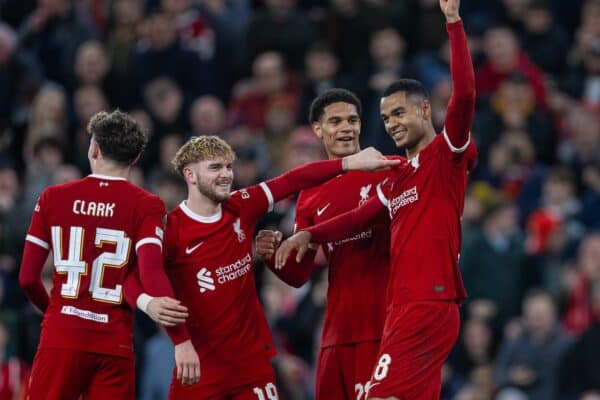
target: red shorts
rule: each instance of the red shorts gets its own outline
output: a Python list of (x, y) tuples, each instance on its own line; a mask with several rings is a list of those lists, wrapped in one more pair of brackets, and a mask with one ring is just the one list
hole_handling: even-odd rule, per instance
[(171, 385), (169, 395), (169, 400), (279, 400), (277, 389), (275, 383), (274, 371), (270, 365), (268, 372), (264, 372), (256, 371), (255, 380), (250, 381), (240, 378), (235, 371), (231, 370), (229, 374), (223, 379), (212, 379), (206, 376), (201, 364), (201, 373), (200, 382), (191, 386), (187, 385), (185, 386), (176, 380), (176, 373), (174, 370), (174, 375)]
[(366, 399), (365, 386), (369, 380), (378, 354), (380, 343), (379, 341), (357, 343), (332, 346), (320, 349), (317, 370), (315, 400), (346, 400), (351, 399), (362, 400)]
[(35, 356), (26, 397), (29, 400), (78, 400), (82, 395), (84, 400), (135, 400), (135, 383), (134, 358), (130, 358), (65, 349), (51, 348), (38, 349)]
[(403, 400), (438, 400), (440, 396), (442, 366), (450, 352), (458, 336), (460, 322), (458, 304), (448, 301), (427, 301), (409, 303), (391, 310), (387, 316), (380, 350), (368, 388), (368, 399), (393, 397)]

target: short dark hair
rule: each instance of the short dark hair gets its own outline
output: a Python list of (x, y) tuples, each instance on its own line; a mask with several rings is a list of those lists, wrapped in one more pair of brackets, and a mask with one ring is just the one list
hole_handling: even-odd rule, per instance
[(424, 99), (429, 99), (429, 93), (421, 82), (413, 79), (400, 79), (387, 87), (383, 92), (382, 97), (387, 97), (395, 93), (400, 92), (406, 92), (407, 97), (414, 96), (418, 96)]
[(360, 117), (362, 110), (362, 106), (360, 101), (355, 94), (348, 90), (340, 88), (334, 88), (326, 91), (314, 99), (310, 106), (308, 119), (311, 124), (320, 120), (324, 113), (324, 109), (329, 105), (337, 102), (341, 102), (351, 104), (355, 106)]
[(136, 121), (132, 119), (129, 115), (118, 110), (109, 113), (104, 111), (96, 113), (90, 120), (87, 127), (87, 131), (97, 143), (104, 157), (120, 164), (125, 165), (131, 165), (141, 153), (145, 147), (147, 142), (147, 138)]

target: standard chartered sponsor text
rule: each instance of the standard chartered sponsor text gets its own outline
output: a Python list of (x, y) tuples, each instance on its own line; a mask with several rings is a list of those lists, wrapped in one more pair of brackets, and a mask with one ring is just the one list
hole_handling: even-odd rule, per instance
[(239, 259), (233, 263), (216, 269), (217, 281), (221, 284), (237, 279), (249, 272), (251, 265), (251, 261), (252, 259), (250, 253), (247, 253), (244, 257)]

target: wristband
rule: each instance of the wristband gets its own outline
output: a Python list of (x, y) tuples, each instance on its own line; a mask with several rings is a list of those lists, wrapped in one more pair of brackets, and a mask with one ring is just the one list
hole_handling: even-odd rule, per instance
[(147, 314), (148, 312), (148, 306), (150, 302), (155, 298), (145, 293), (143, 293), (137, 298), (136, 303), (137, 307), (142, 311)]

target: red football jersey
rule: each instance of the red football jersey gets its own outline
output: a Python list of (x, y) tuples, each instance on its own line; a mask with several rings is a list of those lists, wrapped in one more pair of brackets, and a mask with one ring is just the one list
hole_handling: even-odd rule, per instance
[(187, 207), (185, 202), (168, 214), (165, 244), (165, 267), (176, 296), (188, 309), (190, 315), (186, 322), (192, 341), (200, 358), (202, 373), (201, 383), (207, 385), (216, 381), (228, 382), (231, 377), (231, 371), (247, 371), (236, 379), (235, 384), (243, 384), (242, 379), (253, 379), (252, 373), (266, 364), (270, 367), (269, 360), (275, 353), (268, 324), (257, 294), (254, 275), (253, 244), (254, 226), (261, 215), (273, 208), (273, 197), (266, 183), (233, 192), (230, 199), (222, 204), (221, 211), (212, 217), (204, 217), (195, 213)]
[(446, 134), (439, 135), (424, 149), (410, 161), (411, 168), (397, 169), (386, 182), (377, 188), (379, 198), (389, 210), (391, 221), (391, 265), (388, 298), (390, 305), (402, 304), (409, 301), (432, 300), (463, 300), (466, 294), (458, 266), (461, 238), (461, 226), (460, 221), (463, 210), (467, 181), (467, 173), (476, 160), (476, 148), (470, 140), (461, 150), (452, 146)]
[[(383, 220), (364, 231), (335, 242), (325, 243), (322, 247), (329, 264), (328, 276), (329, 284), (321, 347), (381, 339), (385, 316), (385, 295), (388, 281), (389, 265), (389, 220)], [(388, 171), (375, 173), (352, 171), (337, 177), (319, 186), (302, 192), (298, 200), (296, 212), (296, 231), (312, 226), (358, 207), (376, 194), (376, 186), (388, 176)]]
[(97, 175), (91, 175), (78, 181), (50, 187), (43, 191), (35, 207), (26, 240), (52, 251), (55, 268), (49, 306), (44, 316), (39, 347), (65, 348), (113, 355), (132, 356), (132, 340), (133, 322), (131, 309), (124, 303), (122, 286), (127, 274), (136, 260), (136, 251), (142, 244), (155, 243), (161, 246), (163, 237), (162, 221), (165, 211), (162, 201), (156, 196), (141, 189), (124, 179)]

